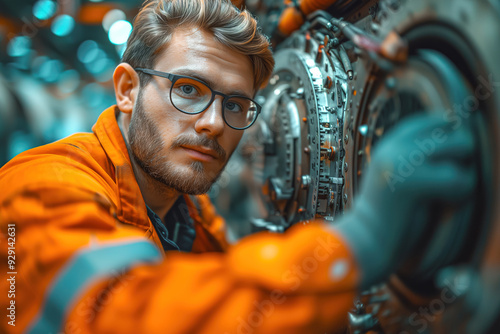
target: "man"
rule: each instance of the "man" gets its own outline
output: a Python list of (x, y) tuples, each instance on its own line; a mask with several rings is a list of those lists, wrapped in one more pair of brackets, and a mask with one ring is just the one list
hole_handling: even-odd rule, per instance
[[(15, 259), (3, 272), (10, 272), (8, 280), (2, 280), (2, 292), (15, 290), (15, 298), (2, 296), (2, 309), (14, 309), (14, 326), (3, 319), (1, 325), (4, 332), (62, 333), (321, 333), (341, 329), (356, 292), (386, 278), (415, 246), (426, 225), (413, 223), (410, 217), (417, 211), (425, 211), (434, 199), (457, 203), (466, 198), (473, 186), (473, 178), (459, 162), (472, 154), (472, 138), (467, 131), (454, 131), (438, 117), (420, 117), (391, 133), (375, 155), (355, 209), (334, 227), (320, 222), (294, 228), (282, 235), (256, 234), (229, 248), (224, 238), (223, 220), (216, 215), (205, 193), (215, 181), (239, 142), (244, 129), (252, 125), (260, 108), (252, 99), (271, 74), (273, 62), (267, 41), (256, 28), (256, 23), (246, 11), (240, 12), (226, 0), (160, 0), (147, 2), (137, 17), (123, 60), (114, 73), (117, 105), (105, 110), (89, 134), (77, 134), (57, 142), (25, 152), (12, 160), (0, 172), (0, 217), (2, 232), (2, 266), (15, 251)], [(387, 182), (387, 175), (396, 170), (398, 158), (419, 149), (415, 138), (433, 147), (424, 162), (401, 182)]]

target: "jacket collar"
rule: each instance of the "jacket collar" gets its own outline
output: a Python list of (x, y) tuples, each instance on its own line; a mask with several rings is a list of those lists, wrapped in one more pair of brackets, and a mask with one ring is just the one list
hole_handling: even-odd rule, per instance
[(117, 106), (112, 106), (104, 111), (100, 116), (92, 129), (101, 144), (109, 159), (113, 165), (115, 174), (115, 179), (118, 189), (119, 205), (117, 214), (120, 221), (135, 225), (145, 229), (149, 228), (150, 225), (147, 213), (146, 205), (143, 199), (142, 194), (135, 178), (127, 148), (120, 129), (117, 122), (117, 116), (120, 111)]

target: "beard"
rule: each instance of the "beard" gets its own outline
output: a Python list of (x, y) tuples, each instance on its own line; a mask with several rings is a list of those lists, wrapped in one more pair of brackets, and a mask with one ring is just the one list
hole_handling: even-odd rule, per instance
[(219, 178), (228, 160), (226, 160), (226, 153), (216, 140), (203, 135), (199, 136), (186, 134), (181, 134), (175, 138), (170, 146), (172, 150), (180, 147), (184, 145), (201, 146), (207, 147), (213, 150), (217, 153), (218, 159), (225, 161), (224, 165), (215, 173), (208, 172), (202, 162), (196, 161), (191, 162), (187, 168), (184, 166), (178, 166), (168, 159), (168, 155), (163, 155), (165, 145), (160, 133), (154, 122), (150, 119), (144, 109), (142, 91), (139, 91), (138, 99), (131, 120), (129, 127), (129, 144), (132, 157), (142, 170), (153, 179), (169, 188), (184, 194), (196, 195), (208, 192), (211, 187)]

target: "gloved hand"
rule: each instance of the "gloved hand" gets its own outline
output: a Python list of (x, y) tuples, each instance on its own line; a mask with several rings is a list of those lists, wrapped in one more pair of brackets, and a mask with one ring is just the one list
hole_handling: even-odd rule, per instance
[(355, 197), (353, 208), (340, 221), (335, 227), (348, 242), (361, 268), (361, 289), (367, 288), (382, 281), (395, 271), (401, 263), (414, 250), (429, 222), (431, 206), (440, 203), (456, 205), (468, 198), (474, 190), (476, 179), (472, 168), (465, 163), (471, 158), (474, 147), (474, 138), (470, 130), (464, 125), (454, 131), (442, 115), (421, 114), (403, 121), (385, 136), (375, 148), (370, 165), (364, 175), (359, 194)]

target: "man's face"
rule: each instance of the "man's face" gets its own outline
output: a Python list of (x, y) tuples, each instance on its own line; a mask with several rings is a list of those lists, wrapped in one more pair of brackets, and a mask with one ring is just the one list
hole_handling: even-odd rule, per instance
[[(142, 169), (154, 179), (182, 193), (199, 194), (207, 192), (219, 176), (242, 136), (243, 131), (230, 128), (223, 120), (222, 111), (222, 96), (217, 96), (211, 105), (201, 114), (191, 115), (180, 112), (171, 104), (169, 96), (171, 80), (153, 75), (149, 84), (141, 88), (133, 111), (129, 128), (129, 143), (134, 159)], [(253, 83), (253, 70), (249, 58), (234, 51), (214, 40), (212, 34), (192, 28), (178, 28), (174, 33), (168, 47), (159, 57), (154, 69), (173, 74), (195, 77), (209, 84), (211, 88), (229, 95), (245, 95), (250, 97), (254, 96)]]

